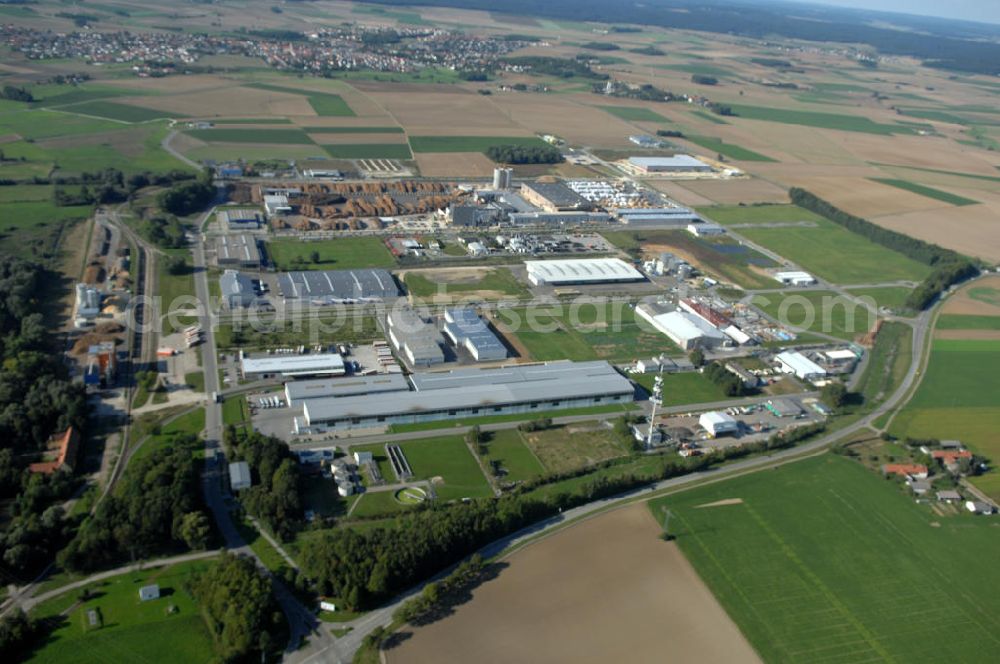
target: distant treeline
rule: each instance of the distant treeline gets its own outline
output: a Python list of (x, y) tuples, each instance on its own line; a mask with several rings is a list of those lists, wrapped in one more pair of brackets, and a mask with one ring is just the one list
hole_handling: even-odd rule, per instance
[(905, 306), (919, 310), (926, 308), (947, 288), (978, 273), (978, 267), (968, 259), (953, 251), (883, 227), (848, 213), (804, 189), (792, 188), (789, 192), (792, 203), (818, 214), (880, 245), (935, 268), (910, 295)]
[(896, 21), (909, 28), (881, 27), (870, 22), (858, 11), (800, 5), (791, 14), (784, 4), (763, 2), (749, 3), (695, 0), (660, 0), (655, 3), (609, 3), (604, 0), (553, 0), (544, 4), (531, 0), (508, 0), (499, 11), (494, 0), (369, 0), (373, 3), (394, 6), (443, 6), (587, 22), (644, 25), (727, 34), (763, 39), (779, 35), (787, 38), (818, 42), (862, 43), (870, 45), (885, 54), (910, 56), (921, 59), (929, 66), (966, 72), (1000, 75), (1000, 45), (995, 27), (916, 17), (898, 17)]
[(654, 46), (644, 46), (631, 49), (630, 48), (630, 52), (638, 54), (645, 55), (656, 56), (665, 55), (665, 51), (661, 49)]
[(613, 43), (591, 41), (580, 45), (580, 47), (590, 50), (603, 51), (611, 51), (620, 50), (619, 46)]
[(718, 84), (718, 80), (716, 77), (707, 75), (699, 74), (693, 74), (691, 78), (692, 82), (696, 84), (713, 86)]
[(11, 85), (5, 85), (0, 92), (0, 98), (13, 101), (24, 102), (30, 102), (34, 101), (33, 95), (29, 90), (24, 87), (19, 87)]
[(571, 78), (575, 76), (592, 79), (607, 80), (608, 76), (594, 71), (585, 63), (574, 59), (538, 56), (506, 57), (505, 62), (510, 65), (529, 68), (531, 73), (535, 74), (548, 75), (563, 78)]
[(494, 162), (508, 164), (550, 164), (561, 163), (564, 159), (559, 149), (549, 145), (530, 146), (512, 145), (498, 145), (487, 148), (485, 155)]
[(201, 210), (212, 202), (216, 195), (216, 189), (212, 180), (212, 175), (210, 171), (206, 171), (195, 181), (178, 184), (161, 193), (157, 200), (160, 207), (172, 214), (180, 216), (185, 216)]

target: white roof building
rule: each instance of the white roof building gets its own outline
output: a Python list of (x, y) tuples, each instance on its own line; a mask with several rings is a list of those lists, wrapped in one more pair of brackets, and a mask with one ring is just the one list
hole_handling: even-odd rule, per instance
[(823, 377), (827, 375), (827, 371), (804, 355), (796, 351), (785, 351), (778, 354), (775, 358), (783, 372), (792, 374), (804, 380), (811, 380)]
[(534, 285), (549, 284), (553, 285), (592, 284), (644, 281), (645, 277), (640, 271), (620, 259), (614, 258), (597, 258), (593, 259), (579, 259), (540, 261), (525, 261), (529, 282)]
[(738, 420), (724, 412), (718, 411), (710, 411), (702, 414), (699, 418), (699, 425), (707, 431), (713, 438), (722, 435), (737, 433), (739, 430), (740, 424)]
[(305, 376), (328, 376), (343, 375), (346, 371), (343, 359), (339, 353), (323, 353), (319, 354), (270, 356), (256, 358), (242, 358), (242, 370), (244, 375), (267, 374), (281, 375), (286, 377)]
[(799, 286), (811, 285), (817, 283), (817, 280), (809, 273), (802, 271), (784, 271), (778, 272), (773, 275), (776, 280), (784, 284)]
[(644, 173), (704, 172), (711, 172), (711, 166), (690, 155), (679, 154), (669, 157), (631, 157), (628, 161), (629, 166), (638, 171)]
[(689, 223), (686, 230), (697, 237), (713, 236), (723, 234), (725, 231), (723, 227), (717, 224), (706, 222), (702, 222), (698, 223)]
[(291, 211), (287, 195), (279, 194), (267, 195), (263, 197), (265, 209), (269, 216), (290, 213)]
[(655, 328), (669, 338), (683, 350), (691, 350), (697, 348), (712, 348), (726, 344), (729, 339), (727, 335), (700, 317), (683, 311), (674, 311), (656, 314), (656, 310), (648, 305), (639, 305), (636, 309), (637, 315), (649, 322)]

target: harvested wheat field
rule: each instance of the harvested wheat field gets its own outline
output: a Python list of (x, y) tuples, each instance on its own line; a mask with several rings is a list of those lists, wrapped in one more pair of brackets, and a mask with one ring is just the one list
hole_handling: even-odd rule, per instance
[(716, 204), (727, 205), (743, 203), (747, 204), (760, 203), (788, 203), (788, 197), (787, 190), (768, 181), (756, 178), (746, 178), (730, 180), (697, 180), (683, 183), (683, 188), (691, 191), (698, 195), (709, 199)]
[(644, 180), (644, 184), (663, 193), (672, 199), (684, 205), (695, 207), (704, 207), (714, 205), (714, 201), (691, 190), (686, 187), (690, 183), (684, 182), (685, 186), (673, 181), (654, 179)]
[(965, 254), (993, 261), (1000, 261), (1000, 234), (997, 227), (997, 221), (1000, 216), (1000, 205), (993, 204), (985, 205), (980, 204), (961, 207), (950, 207), (946, 209), (870, 218), (874, 223)]
[(482, 153), (473, 152), (465, 153), (417, 153), (415, 157), (421, 175), (425, 177), (488, 177), (492, 175), (494, 163)]
[(1000, 316), (1000, 277), (990, 276), (976, 281), (963, 287), (960, 291), (947, 299), (942, 309), (941, 314)]
[(445, 93), (371, 92), (371, 96), (390, 113), (397, 122), (405, 127), (413, 135), (477, 135), (470, 132), (479, 129), (478, 135), (509, 135), (517, 126), (490, 102), (486, 96), (464, 93)]
[(473, 599), (439, 622), (410, 630), (411, 636), (385, 654), (391, 664), (417, 664), (445, 662), (473, 662), (480, 664), (519, 662), (563, 662), (604, 664), (617, 661), (726, 663), (755, 662), (760, 660), (675, 545), (659, 539), (660, 529), (645, 504), (636, 504), (582, 522), (513, 554), (499, 576), (472, 591)]
[[(551, 133), (571, 142), (590, 146), (610, 148), (635, 146), (628, 141), (628, 135), (637, 133), (635, 127), (602, 109), (580, 103), (571, 95), (553, 95), (545, 96), (509, 94), (496, 96), (495, 103), (503, 109), (515, 123), (532, 132)], [(607, 105), (619, 105), (616, 101)]]
[(924, 196), (861, 177), (805, 177), (789, 176), (784, 178), (790, 185), (803, 188), (832, 203), (848, 212), (865, 218), (933, 210), (940, 208), (949, 209), (950, 205)]

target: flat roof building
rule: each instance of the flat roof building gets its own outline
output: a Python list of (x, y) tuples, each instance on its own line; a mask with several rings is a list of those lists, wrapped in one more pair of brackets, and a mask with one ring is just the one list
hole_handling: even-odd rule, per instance
[(291, 213), (292, 209), (289, 203), (288, 195), (283, 194), (272, 194), (268, 195), (264, 195), (263, 199), (265, 210), (268, 216), (273, 216), (287, 214)]
[(664, 311), (652, 304), (645, 303), (637, 306), (635, 310), (637, 315), (648, 322), (656, 329), (668, 337), (683, 350), (704, 349), (709, 349), (728, 344), (730, 340), (728, 336), (699, 316), (683, 311)]
[(722, 235), (725, 231), (723, 227), (717, 224), (706, 222), (688, 224), (687, 229), (688, 232), (697, 237), (702, 237)]
[(220, 291), (223, 305), (229, 309), (234, 309), (251, 306), (257, 300), (257, 293), (251, 278), (235, 270), (228, 269), (219, 277)]
[(262, 220), (262, 215), (258, 210), (247, 208), (226, 208), (218, 211), (216, 217), (219, 223), (230, 230), (243, 229), (258, 229)]
[(631, 226), (652, 226), (656, 225), (677, 226), (685, 226), (690, 223), (700, 222), (700, 217), (689, 208), (677, 206), (675, 207), (643, 208), (616, 208), (611, 211), (617, 217), (620, 223)]
[(241, 233), (233, 235), (223, 235), (215, 238), (215, 247), (217, 264), (221, 267), (240, 267), (250, 269), (258, 269), (261, 264), (261, 254), (256, 238), (251, 235)]
[(617, 258), (595, 258), (589, 259), (554, 260), (548, 261), (525, 261), (529, 282), (534, 285), (550, 284), (555, 286), (581, 284), (594, 284), (645, 281), (644, 275), (632, 266)]
[(713, 437), (724, 435), (734, 434), (739, 432), (740, 424), (738, 420), (724, 412), (720, 411), (710, 411), (702, 414), (699, 418), (699, 425)]
[(783, 284), (797, 286), (813, 285), (818, 281), (809, 273), (802, 271), (781, 271), (773, 275), (776, 280)]
[(285, 392), (286, 402), (289, 407), (297, 407), (307, 400), (320, 398), (353, 396), (367, 394), (381, 394), (393, 392), (406, 391), (410, 390), (410, 383), (400, 374), (382, 374), (371, 376), (356, 376), (333, 378), (289, 381), (285, 385)]
[(399, 287), (390, 273), (383, 269), (354, 269), (348, 270), (310, 271), (289, 272), (278, 275), (277, 284), (279, 294), (287, 299), (299, 299), (327, 303), (390, 298), (400, 295)]
[(547, 183), (543, 182), (527, 182), (522, 184), (520, 193), (524, 200), (548, 212), (588, 210), (592, 207), (591, 203), (564, 183), (558, 182)]
[(388, 313), (386, 321), (389, 340), (397, 351), (414, 367), (425, 367), (443, 363), (445, 359), (440, 343), (442, 339), (437, 327), (426, 320), (410, 307), (397, 307)]
[(552, 410), (631, 402), (634, 394), (634, 387), (606, 361), (590, 362), (558, 362), (539, 365), (515, 366), (496, 369), (462, 369), (449, 372), (414, 374), (411, 378), (415, 389), (410, 392), (392, 394), (391, 398), (382, 399), (359, 396), (307, 400), (304, 405), (304, 422), (310, 429), (372, 427), (490, 415), (539, 412)]
[(628, 159), (629, 166), (636, 171), (643, 174), (666, 173), (705, 173), (712, 172), (712, 167), (704, 162), (690, 155), (680, 154), (670, 157), (632, 157)]
[(247, 461), (237, 461), (229, 464), (229, 473), (231, 490), (236, 491), (240, 491), (249, 488), (252, 484), (251, 473)]
[(289, 377), (330, 376), (344, 375), (346, 371), (343, 359), (338, 353), (324, 353), (322, 354), (290, 355), (281, 355), (252, 358), (244, 357), (241, 362), (242, 371), (244, 375), (269, 375)]
[(506, 348), (489, 326), (471, 307), (460, 307), (446, 310), (444, 315), (445, 321), (443, 331), (446, 337), (457, 347), (464, 347), (476, 361), (498, 360), (505, 359), (508, 354)]
[(775, 360), (779, 363), (779, 367), (784, 373), (793, 374), (797, 377), (806, 380), (813, 380), (825, 377), (828, 372), (804, 355), (796, 351), (785, 351), (775, 356)]

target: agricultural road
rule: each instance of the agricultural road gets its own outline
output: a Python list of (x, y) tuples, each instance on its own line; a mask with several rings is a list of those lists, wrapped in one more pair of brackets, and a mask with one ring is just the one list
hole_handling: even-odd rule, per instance
[(161, 141), (161, 146), (163, 149), (174, 157), (199, 171), (201, 171), (203, 167), (202, 165), (188, 158), (172, 147), (172, 141), (176, 136), (178, 132), (172, 129)]

